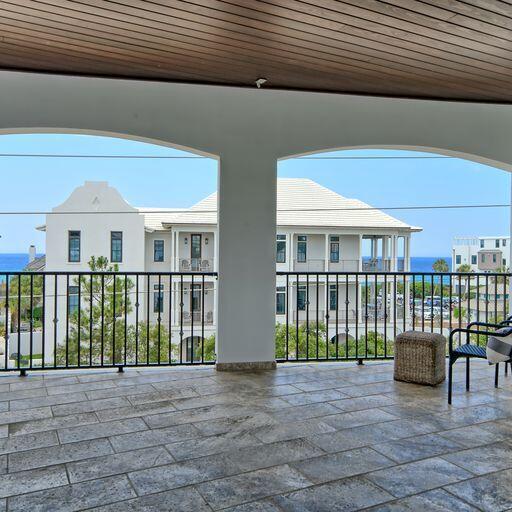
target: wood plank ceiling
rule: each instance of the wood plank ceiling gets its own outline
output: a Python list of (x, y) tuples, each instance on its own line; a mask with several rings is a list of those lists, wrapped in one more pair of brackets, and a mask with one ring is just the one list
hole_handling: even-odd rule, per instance
[(501, 102), (512, 103), (512, 0), (146, 0), (0, 0), (0, 68), (73, 74), (223, 84), (253, 87), (259, 77), (267, 78), (264, 87), (408, 97)]

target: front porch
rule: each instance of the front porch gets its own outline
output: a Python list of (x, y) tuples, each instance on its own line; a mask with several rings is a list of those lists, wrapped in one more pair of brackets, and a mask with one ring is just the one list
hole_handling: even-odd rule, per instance
[(78, 370), (31, 374), (23, 380), (13, 375), (0, 376), (1, 494), (3, 510), (132, 510), (213, 511), (342, 511), (366, 509), (379, 510), (506, 510), (512, 507), (509, 489), (512, 478), (512, 447), (508, 440), (512, 431), (512, 376), (502, 377), (499, 390), (493, 388), (493, 370), (484, 363), (473, 362), (472, 393), (464, 392), (464, 364), (456, 364), (454, 406), (447, 407), (445, 385), (435, 389), (392, 381), (393, 363), (378, 362), (357, 366), (353, 363), (283, 364), (276, 371), (245, 373), (218, 373), (211, 367), (128, 370), (123, 374), (108, 370)]

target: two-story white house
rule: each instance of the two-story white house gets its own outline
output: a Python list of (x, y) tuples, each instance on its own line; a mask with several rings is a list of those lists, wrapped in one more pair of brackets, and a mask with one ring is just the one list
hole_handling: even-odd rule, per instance
[[(45, 225), (37, 228), (46, 232), (46, 253), (44, 269), (49, 272), (71, 272), (88, 271), (91, 257), (105, 256), (119, 267), (119, 272), (184, 273), (178, 279), (155, 275), (130, 276), (134, 284), (129, 293), (131, 302), (136, 305), (129, 321), (133, 321), (135, 315), (166, 326), (174, 340), (186, 340), (192, 336), (209, 336), (215, 332), (215, 276), (197, 276), (197, 272), (215, 272), (217, 268), (217, 194), (213, 194), (188, 209), (135, 207), (127, 203), (116, 189), (103, 182), (85, 182), (47, 216)], [(276, 322), (302, 322), (306, 319), (328, 321), (330, 338), (337, 335), (340, 327), (356, 322), (361, 295), (355, 280), (355, 272), (410, 271), (410, 243), (412, 233), (420, 230), (356, 199), (348, 199), (308, 179), (279, 179), (277, 189), (276, 271), (289, 273), (276, 278)], [(59, 277), (57, 301), (51, 295), (51, 276), (47, 283), (47, 312), (59, 310), (58, 317), (62, 319), (67, 308), (79, 306), (76, 279)], [(63, 339), (66, 334), (65, 321), (47, 323), (46, 340)], [(347, 273), (337, 284), (326, 276), (327, 272)], [(57, 325), (57, 333), (52, 332), (53, 324)]]
[(510, 268), (510, 237), (508, 236), (491, 236), (469, 237), (455, 237), (453, 241), (452, 252), (452, 271), (456, 272), (461, 265), (469, 265), (471, 272), (493, 272), (505, 268)]

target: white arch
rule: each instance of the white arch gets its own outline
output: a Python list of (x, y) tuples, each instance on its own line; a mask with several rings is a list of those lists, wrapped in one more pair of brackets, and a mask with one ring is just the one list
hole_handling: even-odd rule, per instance
[(492, 159), (473, 154), (442, 148), (423, 146), (411, 146), (398, 144), (396, 145), (380, 145), (376, 146), (372, 145), (352, 146), (339, 146), (332, 148), (328, 148), (317, 151), (310, 151), (303, 153), (288, 156), (280, 158), (279, 161), (283, 161), (303, 157), (338, 151), (361, 150), (367, 149), (372, 150), (378, 149), (381, 150), (399, 150), (415, 152), (430, 153), (443, 156), (463, 159), (477, 163), (497, 168), (505, 171), (512, 172), (512, 165)]
[(133, 135), (129, 133), (113, 132), (91, 129), (77, 129), (58, 127), (51, 128), (49, 127), (27, 127), (25, 128), (5, 129), (0, 129), (0, 135), (27, 135), (34, 134), (79, 135), (85, 135), (126, 140), (161, 146), (187, 152), (207, 158), (218, 160), (218, 156), (194, 148), (182, 146), (171, 142), (162, 140)]

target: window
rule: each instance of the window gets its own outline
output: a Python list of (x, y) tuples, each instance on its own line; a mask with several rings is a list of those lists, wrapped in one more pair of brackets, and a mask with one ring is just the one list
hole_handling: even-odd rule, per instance
[(495, 247), (498, 248), (500, 247), (500, 241), (501, 240), (497, 239), (495, 241)]
[(298, 286), (297, 295), (297, 310), (302, 311), (306, 310), (307, 300), (307, 290), (305, 285), (300, 285)]
[(154, 240), (154, 262), (163, 262), (164, 260), (164, 241), (162, 240)]
[(502, 239), (502, 246), (505, 247), (506, 247), (507, 240), (506, 239)]
[(286, 261), (286, 235), (279, 235), (278, 233), (276, 240), (276, 262), (279, 263), (285, 263)]
[(337, 310), (338, 306), (338, 295), (337, 286), (335, 285), (330, 285), (329, 290), (329, 307), (330, 311)]
[(340, 251), (339, 236), (331, 236), (330, 239), (330, 262), (334, 263), (338, 263), (340, 258)]
[(485, 263), (485, 254), (482, 254), (481, 257), (481, 263)]
[(480, 241), (480, 248), (484, 248), (485, 244), (485, 242), (482, 238)]
[(306, 262), (307, 258), (307, 236), (301, 235), (302, 236), (298, 236), (297, 249), (297, 262)]
[(123, 236), (122, 232), (118, 231), (111, 231), (111, 262), (116, 263), (122, 262), (122, 252)]
[(192, 312), (196, 312), (201, 311), (201, 298), (202, 300), (201, 285), (199, 284), (194, 284), (193, 286), (192, 284), (191, 299), (191, 308)]
[(154, 287), (154, 294), (153, 309), (154, 313), (163, 313), (164, 309), (164, 285), (160, 284), (155, 284)]
[(476, 255), (472, 255), (471, 258), (471, 263), (472, 265), (476, 265), (477, 263), (477, 257)]
[(286, 304), (286, 287), (277, 287), (276, 294), (276, 314), (280, 315), (284, 315), (285, 314)]
[(190, 251), (191, 263), (191, 267), (193, 271), (197, 271), (201, 270), (201, 263), (202, 251), (201, 253), (202, 245), (202, 234), (191, 234), (190, 237), (191, 242)]
[(68, 314), (71, 315), (78, 312), (79, 308), (79, 305), (78, 286), (69, 286), (68, 289)]
[(80, 262), (80, 256), (81, 248), (80, 250), (81, 242), (81, 231), (68, 231), (68, 262)]
[(456, 264), (461, 264), (461, 255), (456, 255)]
[(493, 263), (496, 263), (497, 261), (496, 254), (493, 254), (492, 257)]

